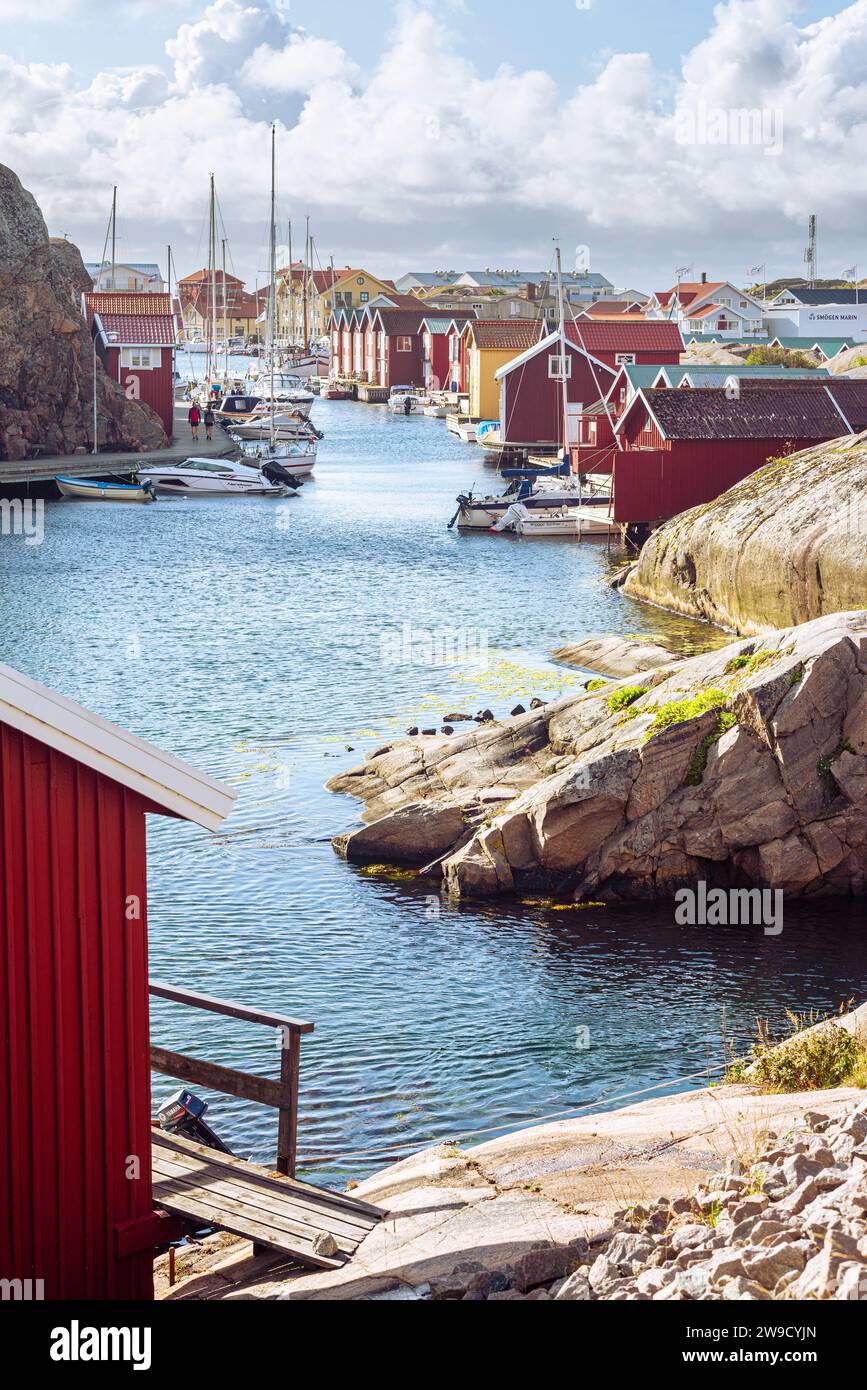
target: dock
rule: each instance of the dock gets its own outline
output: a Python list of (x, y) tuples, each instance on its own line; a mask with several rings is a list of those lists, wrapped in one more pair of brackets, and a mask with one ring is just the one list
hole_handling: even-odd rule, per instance
[(34, 484), (41, 490), (59, 474), (90, 478), (111, 478), (118, 474), (126, 475), (146, 459), (161, 462), (170, 462), (194, 456), (207, 457), (225, 457), (235, 452), (235, 447), (218, 425), (214, 427), (214, 438), (209, 442), (204, 439), (204, 426), (200, 426), (200, 439), (193, 442), (187, 418), (188, 403), (175, 404), (173, 441), (168, 447), (158, 450), (89, 453), (54, 456), (40, 456), (18, 460), (0, 460), (0, 490), (9, 487), (19, 492)]
[[(186, 1137), (154, 1128), (152, 1135), (153, 1200), (155, 1207), (187, 1222), (192, 1229), (208, 1226), (250, 1239), (257, 1247), (279, 1252), (311, 1268), (336, 1269), (349, 1262), (363, 1239), (384, 1216), (379, 1207), (275, 1173), (248, 1161), (206, 1147)], [(321, 1235), (333, 1237), (332, 1254), (321, 1253), (314, 1247)]]

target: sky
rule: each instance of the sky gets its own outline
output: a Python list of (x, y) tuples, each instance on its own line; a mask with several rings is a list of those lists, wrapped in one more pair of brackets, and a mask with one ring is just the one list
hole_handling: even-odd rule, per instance
[(266, 274), (270, 122), (277, 122), (280, 242), (291, 218), (296, 250), (309, 214), (321, 263), (356, 264), (388, 277), (422, 269), (546, 268), (558, 238), (566, 268), (588, 265), (620, 286), (649, 290), (669, 287), (679, 267), (738, 282), (802, 273), (808, 214), (819, 216), (819, 274), (835, 277), (856, 263), (867, 277), (867, 179), (867, 0), (687, 0), (537, 0), (531, 7), (502, 0), (329, 0), (115, 0), (109, 11), (102, 0), (0, 0), (0, 156), (37, 198), (52, 234), (68, 234), (91, 260), (101, 255), (113, 185), (118, 187), (119, 258), (165, 263), (168, 243), (180, 275), (205, 263), (208, 176), (214, 171), (231, 268), (251, 285)]

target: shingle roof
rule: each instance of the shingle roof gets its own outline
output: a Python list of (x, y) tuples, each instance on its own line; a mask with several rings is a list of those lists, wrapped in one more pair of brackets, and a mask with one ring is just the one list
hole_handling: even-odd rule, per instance
[(791, 298), (804, 306), (845, 305), (867, 304), (867, 291), (863, 288), (858, 290), (852, 289), (786, 287), (772, 302), (776, 304), (781, 297)]
[(397, 334), (412, 335), (419, 331), (420, 326), (426, 315), (423, 309), (414, 310), (403, 308), (390, 308), (382, 307), (375, 310), (375, 316), (381, 320), (384, 331), (389, 334)]
[(647, 351), (672, 353), (675, 361), (683, 350), (683, 340), (677, 323), (666, 320), (650, 320), (624, 316), (622, 321), (602, 321), (584, 320), (566, 325), (567, 340), (582, 346), (593, 356), (601, 351), (614, 352)]
[(541, 320), (477, 320), (473, 322), (470, 330), (477, 347), (506, 350), (521, 352), (533, 346), (541, 337), (545, 327)]
[(176, 328), (171, 306), (171, 297), (166, 293), (94, 292), (84, 294), (84, 306), (88, 319), (96, 314), (106, 333), (114, 334), (118, 345), (174, 346), (176, 339)]
[[(827, 390), (816, 388), (813, 383), (760, 382), (755, 381), (734, 400), (715, 387), (689, 390), (651, 389), (642, 393), (665, 438), (689, 440), (762, 439), (830, 439), (848, 432)], [(861, 388), (861, 396), (867, 409), (867, 382), (846, 383)], [(847, 402), (857, 415), (858, 402), (853, 395)]]

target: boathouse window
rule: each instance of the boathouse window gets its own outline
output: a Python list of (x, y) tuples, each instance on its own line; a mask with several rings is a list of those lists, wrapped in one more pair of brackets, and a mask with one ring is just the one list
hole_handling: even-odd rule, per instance
[(399, 352), (408, 352), (412, 350), (412, 339), (408, 336), (401, 336), (397, 338), (396, 349)]
[(635, 353), (620, 353), (615, 355), (615, 361), (617, 365), (633, 365), (635, 362)]
[(161, 349), (141, 348), (124, 348), (121, 353), (121, 364), (124, 368), (147, 369), (158, 367), (161, 363)]
[(561, 380), (571, 377), (572, 358), (567, 354), (552, 354), (548, 355), (548, 372), (549, 378)]

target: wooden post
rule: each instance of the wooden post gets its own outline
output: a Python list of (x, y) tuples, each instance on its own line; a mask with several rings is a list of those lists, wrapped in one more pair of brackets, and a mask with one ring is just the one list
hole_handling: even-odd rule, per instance
[(278, 1111), (277, 1170), (294, 1179), (296, 1167), (299, 1080), (300, 1068), (300, 1036), (295, 1029), (286, 1029), (281, 1050), (281, 1068), (280, 1083), (284, 1093), (284, 1103)]

